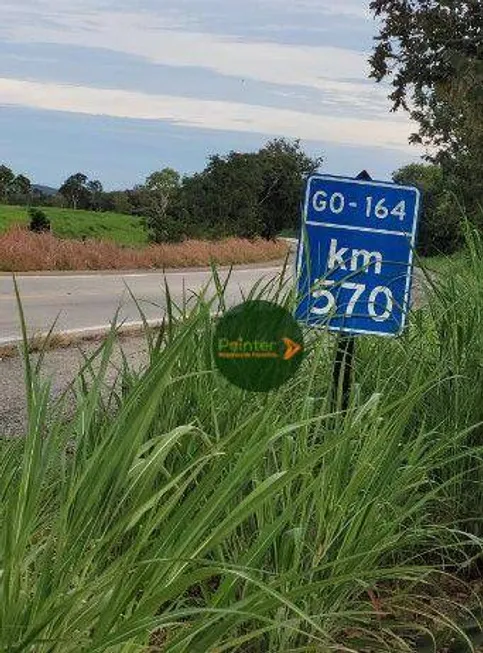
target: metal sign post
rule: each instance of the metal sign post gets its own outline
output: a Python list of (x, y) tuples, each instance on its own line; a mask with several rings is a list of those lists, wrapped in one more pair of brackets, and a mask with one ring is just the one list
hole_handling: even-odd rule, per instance
[(296, 318), (311, 328), (322, 328), (340, 334), (334, 368), (334, 382), (337, 405), (347, 409), (349, 399), (355, 335), (397, 336), (403, 332), (409, 307), (413, 265), (413, 257), (420, 206), (420, 193), (418, 189), (387, 182), (373, 181), (367, 171), (362, 171), (356, 179), (316, 174), (308, 178), (304, 202), (302, 234), (299, 243), (297, 262), (298, 300)]
[[(333, 370), (333, 393), (332, 402), (334, 413), (339, 409), (343, 411), (347, 410), (349, 406), (352, 381), (352, 374), (355, 355), (355, 336), (340, 334), (338, 338)], [(368, 181), (372, 181), (372, 178), (366, 170), (362, 170), (355, 179)]]

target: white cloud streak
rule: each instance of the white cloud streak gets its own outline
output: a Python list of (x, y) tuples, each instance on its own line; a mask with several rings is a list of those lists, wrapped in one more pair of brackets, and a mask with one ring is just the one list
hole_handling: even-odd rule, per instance
[[(294, 0), (293, 3), (297, 10), (303, 10), (310, 14), (317, 15), (324, 14), (334, 16), (362, 18), (366, 18), (370, 17), (369, 4), (368, 0), (344, 0), (337, 2), (334, 0)], [(282, 11), (287, 0), (262, 0), (263, 4), (270, 6), (277, 7)]]
[[(52, 0), (43, 4), (44, 12), (41, 17), (48, 18), (50, 25), (23, 20), (19, 14), (15, 20), (5, 21), (1, 30), (6, 40), (24, 43), (45, 43), (88, 48), (99, 48), (142, 58), (151, 63), (175, 67), (197, 67), (220, 75), (278, 85), (304, 87), (321, 92), (321, 102), (339, 103), (372, 113), (387, 113), (386, 90), (374, 83), (367, 83), (368, 63), (364, 53), (338, 47), (293, 45), (270, 42), (248, 42), (232, 37), (170, 28), (162, 14), (143, 12), (136, 13), (99, 11), (59, 8), (58, 3)], [(280, 0), (270, 0), (276, 4)]]
[(5, 105), (117, 118), (166, 121), (176, 125), (216, 130), (257, 133), (268, 135), (279, 135), (324, 143), (335, 143), (355, 146), (378, 147), (395, 149), (414, 154), (414, 149), (407, 144), (410, 127), (407, 122), (394, 119), (381, 121), (338, 117), (334, 115), (329, 116), (232, 102), (213, 101), (165, 95), (153, 95), (136, 92), (64, 85), (0, 78), (0, 103)]

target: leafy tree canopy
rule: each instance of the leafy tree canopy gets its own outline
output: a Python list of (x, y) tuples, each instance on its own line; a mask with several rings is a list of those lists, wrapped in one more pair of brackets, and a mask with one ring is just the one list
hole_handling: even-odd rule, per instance
[(183, 230), (182, 225), (178, 217), (169, 214), (170, 205), (175, 199), (180, 189), (181, 177), (177, 171), (168, 167), (155, 171), (148, 176), (144, 185), (136, 188), (130, 194), (131, 201), (136, 207), (135, 211), (143, 216), (152, 240), (156, 242), (164, 242), (181, 240), (183, 236)]
[(86, 174), (79, 172), (68, 177), (61, 186), (59, 192), (68, 202), (73, 209), (82, 209), (99, 208), (99, 201), (100, 195), (103, 191), (102, 183), (98, 180), (89, 180)]
[(284, 228), (296, 228), (300, 219), (300, 200), (304, 177), (317, 169), (323, 159), (308, 157), (304, 152), (299, 141), (290, 141), (280, 138), (272, 141), (255, 153), (241, 153), (233, 151), (224, 156), (215, 155), (210, 158), (204, 171), (184, 179), (180, 191), (170, 210), (180, 219), (188, 233), (196, 235), (208, 235), (215, 237), (234, 235), (245, 237), (261, 236), (268, 239), (274, 237)]
[(0, 201), (7, 202), (20, 201), (30, 195), (31, 191), (31, 183), (29, 179), (22, 174), (16, 175), (7, 165), (0, 165)]
[(164, 195), (168, 195), (178, 188), (180, 183), (181, 178), (179, 172), (169, 167), (166, 167), (161, 170), (153, 172), (146, 178), (145, 187), (151, 191), (160, 193)]
[(448, 183), (442, 167), (434, 164), (413, 163), (398, 170), (393, 174), (393, 179), (396, 183), (418, 187), (422, 193), (423, 207), (421, 216), (417, 248), (420, 254), (427, 256), (442, 254), (450, 254), (457, 250), (462, 241), (462, 231), (459, 217), (460, 213), (454, 195), (448, 188)]
[(419, 125), (419, 132), (412, 136), (412, 141), (422, 143), (429, 148), (428, 159), (442, 164), (448, 174), (447, 181), (470, 203), (483, 197), (483, 3), (479, 0), (371, 0), (370, 7), (380, 22), (380, 30), (371, 59), (371, 76), (378, 81), (389, 80), (392, 86), (391, 98), (393, 110), (404, 108)]

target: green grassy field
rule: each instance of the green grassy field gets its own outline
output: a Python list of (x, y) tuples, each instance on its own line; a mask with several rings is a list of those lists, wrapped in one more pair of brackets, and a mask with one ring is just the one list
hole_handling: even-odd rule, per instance
[[(0, 649), (9, 652), (67, 653), (71, 651), (192, 653), (225, 652), (242, 653), (405, 652), (421, 650), (415, 641), (426, 635), (429, 651), (474, 651), (462, 628), (480, 631), (472, 609), (478, 610), (478, 598), (471, 595), (474, 580), (481, 579), (483, 491), (483, 243), (470, 241), (465, 265), (437, 276), (426, 304), (412, 313), (408, 330), (398, 339), (364, 337), (357, 340), (352, 389), (348, 411), (333, 410), (332, 375), (336, 339), (307, 333), (307, 354), (301, 370), (287, 385), (266, 395), (245, 392), (229, 384), (214, 368), (210, 347), (214, 326), (212, 314), (223, 306), (222, 289), (210, 300), (207, 294), (189, 309), (168, 304), (167, 322), (159, 333), (145, 333), (149, 362), (144, 370), (135, 369), (126, 356), (116, 385), (106, 382), (106, 372), (113, 353), (114, 333), (85, 364), (70, 393), (49, 404), (49, 383), (27, 356), (25, 369), (28, 427), (25, 438), (0, 439)], [(263, 290), (263, 297), (290, 306), (291, 297), (276, 284)], [(447, 646), (451, 639), (459, 642), (458, 650)]]
[[(44, 207), (40, 207), (51, 220), (54, 234), (62, 238), (70, 238), (75, 239), (90, 238), (110, 240), (122, 245), (140, 246), (147, 243), (147, 234), (143, 227), (139, 218), (111, 212), (100, 212)], [(20, 206), (0, 205), (0, 233), (5, 231), (14, 224), (28, 224), (28, 213), (26, 207)]]

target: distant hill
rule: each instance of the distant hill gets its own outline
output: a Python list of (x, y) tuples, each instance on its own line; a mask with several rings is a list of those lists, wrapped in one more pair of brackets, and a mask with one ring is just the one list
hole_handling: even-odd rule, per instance
[(32, 184), (32, 189), (37, 190), (47, 196), (51, 196), (54, 195), (58, 193), (58, 189), (56, 189), (52, 187), (47, 186), (38, 184)]

